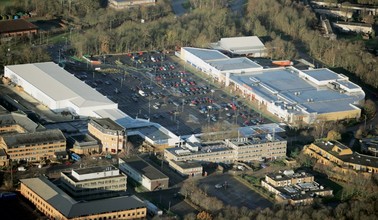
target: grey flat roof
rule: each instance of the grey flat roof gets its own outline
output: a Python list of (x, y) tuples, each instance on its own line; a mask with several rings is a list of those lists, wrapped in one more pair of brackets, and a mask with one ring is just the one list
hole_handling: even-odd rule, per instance
[(146, 126), (135, 128), (128, 129), (129, 132), (134, 131), (138, 131), (144, 135), (152, 140), (156, 141), (169, 139), (171, 137), (160, 130), (156, 127), (152, 125), (149, 126)]
[(62, 190), (44, 177), (38, 177), (40, 178), (21, 179), (20, 181), (44, 200), (56, 209), (61, 213), (68, 218), (72, 218), (85, 216), (98, 214), (110, 212), (114, 212), (133, 209), (143, 207), (145, 207), (145, 205), (141, 200), (134, 196), (125, 196), (89, 201), (85, 201), (77, 202)]
[(202, 60), (207, 61), (212, 60), (225, 59), (229, 59), (229, 57), (220, 52), (216, 50), (207, 49), (197, 48), (188, 47), (184, 47), (184, 49), (191, 53)]
[(305, 70), (301, 71), (303, 72), (314, 78), (319, 81), (331, 80), (342, 79), (339, 75), (331, 70), (325, 68), (321, 68), (319, 69)]
[(219, 70), (223, 71), (232, 70), (249, 69), (251, 68), (262, 69), (263, 67), (247, 58), (243, 57), (239, 58), (233, 58), (225, 60), (219, 60), (209, 61), (208, 63), (212, 66), (216, 67)]
[(85, 174), (96, 173), (107, 171), (118, 170), (116, 167), (112, 166), (95, 166), (97, 167), (84, 168), (74, 169), (73, 171), (81, 175)]
[(116, 130), (122, 131), (126, 129), (124, 128), (114, 121), (112, 119), (108, 118), (92, 118), (90, 122), (91, 123), (95, 122), (96, 123), (101, 126), (101, 127), (105, 129)]
[(164, 179), (168, 178), (167, 176), (145, 161), (139, 157), (137, 156), (133, 156), (135, 157), (126, 158), (122, 158), (125, 162), (128, 165), (134, 169), (141, 174), (145, 176), (151, 180), (160, 179)]
[(354, 89), (359, 88), (359, 86), (349, 81), (343, 80), (338, 81), (336, 82), (350, 89)]
[[(299, 105), (305, 107), (307, 112), (311, 113), (315, 112), (322, 113), (344, 111), (356, 109), (352, 104), (363, 99), (363, 93), (348, 94), (333, 90), (325, 86), (321, 87), (316, 86), (304, 79), (299, 77), (298, 73), (289, 69), (281, 68), (274, 68), (255, 71), (243, 74), (231, 74), (230, 79), (241, 85), (247, 85), (252, 91), (266, 100), (272, 102), (278, 102), (286, 101), (296, 106)], [(293, 110), (287, 110), (296, 113), (301, 113)], [(325, 72), (328, 74), (329, 72), (322, 70), (321, 73)], [(335, 75), (332, 72), (331, 75)]]
[(94, 142), (93, 141), (97, 142), (97, 140), (88, 134), (74, 134), (76, 135), (71, 135), (68, 137), (74, 141), (77, 141), (79, 143)]
[(6, 68), (10, 69), (20, 77), (34, 86), (54, 100), (59, 101), (68, 100), (79, 107), (86, 107), (116, 104), (76, 77), (54, 63), (52, 62), (47, 62), (43, 63), (23, 64), (6, 66)]
[(42, 131), (31, 133), (24, 133), (16, 134), (4, 135), (3, 138), (4, 142), (6, 143), (8, 148), (16, 147), (18, 146), (35, 144), (52, 142), (61, 141), (66, 141), (65, 137), (62, 132), (58, 129), (53, 129), (55, 130), (50, 130)]
[(195, 168), (201, 167), (203, 166), (199, 163), (194, 161), (171, 161), (173, 162), (180, 167), (184, 169)]

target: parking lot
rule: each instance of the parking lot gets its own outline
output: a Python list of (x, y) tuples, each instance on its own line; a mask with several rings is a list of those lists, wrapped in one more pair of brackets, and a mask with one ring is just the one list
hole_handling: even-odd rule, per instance
[(261, 208), (262, 209), (272, 206), (272, 203), (268, 200), (262, 197), (235, 179), (232, 175), (226, 174), (219, 175), (215, 174), (200, 180), (199, 186), (211, 196), (216, 197), (228, 205), (239, 207), (244, 206), (251, 209)]
[[(68, 64), (66, 68), (76, 76), (118, 104), (120, 109), (132, 117), (139, 118), (149, 119), (162, 125), (173, 132), (180, 135), (186, 135), (196, 133), (200, 133), (203, 126), (210, 126), (218, 122), (223, 122), (229, 124), (237, 124), (241, 126), (247, 126), (269, 121), (262, 118), (260, 114), (250, 109), (242, 102), (238, 96), (230, 96), (219, 88), (208, 78), (203, 79), (188, 71), (183, 67), (172, 61), (171, 56), (157, 52), (144, 53), (99, 57), (103, 64), (96, 66), (98, 71), (91, 71), (91, 66), (85, 68), (85, 64)], [(79, 65), (83, 68), (81, 71), (76, 68)]]

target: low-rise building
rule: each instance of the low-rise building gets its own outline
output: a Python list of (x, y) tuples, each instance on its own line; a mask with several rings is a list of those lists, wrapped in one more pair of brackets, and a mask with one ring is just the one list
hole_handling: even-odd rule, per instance
[(192, 161), (177, 161), (169, 160), (168, 162), (170, 167), (177, 171), (179, 173), (184, 176), (193, 176), (202, 175), (203, 173), (203, 167), (200, 163)]
[(100, 145), (103, 152), (115, 154), (123, 150), (125, 146), (126, 142), (126, 133), (125, 128), (121, 126), (114, 121), (108, 118), (92, 118), (88, 124), (88, 132), (93, 136), (100, 141)]
[(74, 169), (70, 171), (65, 172), (61, 172), (62, 188), (69, 194), (75, 198), (82, 200), (95, 199), (106, 197), (118, 196), (123, 194), (127, 188), (127, 177), (116, 168), (113, 166), (97, 166), (97, 167)]
[(378, 173), (378, 158), (354, 152), (348, 147), (341, 143), (336, 141), (325, 141), (319, 140), (307, 146), (303, 149), (304, 153), (316, 159), (320, 163), (326, 165), (335, 165), (345, 171), (351, 170), (359, 172), (368, 173)]
[(27, 161), (31, 162), (57, 158), (66, 156), (66, 139), (62, 132), (57, 129), (52, 130), (48, 130), (29, 133), (23, 133), (17, 134), (3, 135), (0, 139), (0, 148), (4, 149), (11, 160), (16, 161)]
[(37, 34), (38, 28), (37, 26), (23, 19), (17, 19), (15, 20), (10, 20), (0, 21), (0, 36), (3, 37), (18, 37), (29, 36)]
[(97, 140), (87, 134), (75, 134), (77, 135), (72, 135), (67, 138), (67, 145), (70, 151), (71, 151), (77, 154), (88, 155), (94, 153), (99, 153), (100, 151), (100, 146)]
[(285, 170), (287, 171), (271, 174), (266, 175), (264, 180), (261, 181), (262, 186), (270, 192), (274, 193), (277, 201), (280, 202), (295, 205), (305, 205), (313, 203), (313, 197), (319, 196), (324, 197), (333, 195), (333, 191), (330, 189), (328, 189), (318, 183), (314, 181), (314, 176), (308, 173), (304, 172), (296, 173), (292, 170)]
[(77, 201), (70, 196), (61, 189), (43, 176), (38, 178), (22, 179), (20, 181), (20, 193), (33, 204), (40, 211), (50, 219), (60, 219), (64, 220), (68, 219), (83, 220), (94, 219), (98, 220), (103, 219), (145, 219), (147, 213), (146, 204), (135, 196), (122, 196), (111, 198), (88, 201)]
[(169, 178), (164, 174), (138, 156), (127, 158), (119, 158), (119, 169), (135, 181), (139, 183), (147, 189), (151, 191), (162, 189), (167, 189), (169, 186)]

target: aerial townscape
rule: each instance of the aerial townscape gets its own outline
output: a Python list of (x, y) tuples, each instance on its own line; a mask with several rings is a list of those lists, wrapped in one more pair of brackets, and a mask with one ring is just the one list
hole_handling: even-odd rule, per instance
[(231, 220), (238, 219), (357, 219), (378, 219), (378, 36), (378, 0), (47, 0), (0, 0), (0, 220), (66, 219), (83, 220), (133, 219)]

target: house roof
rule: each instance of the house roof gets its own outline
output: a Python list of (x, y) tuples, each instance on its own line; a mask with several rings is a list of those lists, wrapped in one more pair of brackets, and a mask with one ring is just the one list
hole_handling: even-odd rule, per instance
[(23, 19), (18, 19), (16, 20), (10, 20), (0, 21), (0, 34), (16, 32), (21, 31), (35, 30), (39, 28), (35, 25)]
[(50, 182), (47, 178), (43, 177), (39, 177), (37, 178), (23, 179), (19, 180), (26, 186), (61, 213), (68, 218), (72, 218), (93, 215), (103, 213), (120, 211), (133, 209), (145, 207), (145, 204), (139, 199), (135, 196), (125, 196), (89, 201), (85, 201), (77, 202), (57, 186)]

